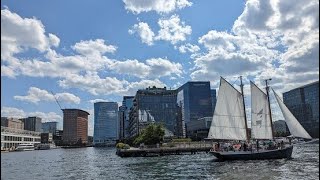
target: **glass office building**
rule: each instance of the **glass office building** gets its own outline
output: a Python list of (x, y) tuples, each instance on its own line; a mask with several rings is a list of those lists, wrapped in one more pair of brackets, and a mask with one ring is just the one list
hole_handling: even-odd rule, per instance
[(163, 123), (163, 124), (170, 134), (175, 134), (176, 119), (177, 115), (176, 94), (176, 90), (167, 90), (166, 87), (162, 88), (150, 87), (142, 90), (138, 90), (136, 94), (133, 102), (133, 106), (131, 109), (130, 116), (129, 129), (129, 133), (131, 137), (135, 135), (143, 129), (147, 125), (152, 122)]
[(46, 122), (42, 123), (42, 132), (45, 133), (50, 133), (54, 135), (56, 134), (57, 127), (57, 123), (59, 122)]
[(216, 90), (215, 89), (211, 89), (211, 93), (212, 103), (212, 112), (214, 113), (216, 103), (217, 99), (216, 94)]
[(96, 146), (100, 146), (111, 145), (115, 143), (115, 142), (118, 138), (119, 133), (118, 132), (118, 104), (115, 102), (96, 102), (98, 103), (94, 103), (94, 129), (93, 144)]
[(289, 109), (297, 119), (300, 123), (313, 138), (318, 138), (319, 136), (319, 81), (313, 83), (294, 89), (287, 92), (283, 93), (283, 98), (284, 102)]
[[(195, 82), (188, 82), (183, 85), (177, 89), (178, 93), (177, 102), (178, 106), (181, 108), (182, 118), (182, 123), (180, 124), (187, 124), (191, 121), (195, 121), (201, 118), (206, 117), (211, 117), (213, 116), (212, 107), (212, 98), (210, 86), (210, 82), (208, 81), (197, 81)], [(184, 130), (182, 130), (186, 132), (188, 131)], [(184, 128), (186, 127), (181, 127)]]

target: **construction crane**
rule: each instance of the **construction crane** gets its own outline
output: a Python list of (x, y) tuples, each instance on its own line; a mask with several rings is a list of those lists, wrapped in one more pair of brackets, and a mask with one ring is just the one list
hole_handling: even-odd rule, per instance
[(55, 96), (51, 90), (51, 93), (55, 99), (61, 110), (62, 110), (61, 106), (56, 97)]

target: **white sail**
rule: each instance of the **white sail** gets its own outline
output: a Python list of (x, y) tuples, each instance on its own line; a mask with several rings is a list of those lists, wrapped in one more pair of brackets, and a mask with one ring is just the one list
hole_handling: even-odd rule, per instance
[(217, 139), (238, 140), (246, 140), (246, 132), (244, 112), (242, 94), (238, 91), (224, 79), (221, 76), (219, 91), (216, 105), (210, 129), (208, 135), (208, 139)]
[(311, 137), (301, 125), (290, 111), (283, 102), (280, 98), (275, 92), (273, 89), (272, 89), (274, 93), (281, 110), (285, 119), (287, 125), (291, 134), (295, 137), (305, 138), (308, 139), (312, 139)]
[(256, 139), (273, 139), (272, 134), (272, 130), (270, 116), (268, 102), (267, 95), (252, 82), (250, 80), (251, 92), (251, 138)]

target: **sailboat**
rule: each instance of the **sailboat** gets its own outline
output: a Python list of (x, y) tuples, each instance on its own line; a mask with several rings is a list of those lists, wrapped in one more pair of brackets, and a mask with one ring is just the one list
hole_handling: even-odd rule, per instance
[[(243, 90), (242, 78), (240, 75), (241, 89), (241, 93), (228, 82), (224, 78), (220, 77), (220, 85), (218, 95), (217, 102), (208, 136), (209, 139), (228, 141), (233, 140), (250, 142), (248, 130), (244, 99)], [(274, 136), (272, 122), (271, 110), (270, 106), (268, 80), (266, 80), (266, 94), (260, 89), (250, 80), (251, 92), (251, 140), (273, 140)], [(227, 151), (211, 150), (210, 153), (220, 160), (255, 160), (274, 159), (291, 158), (293, 147), (291, 144), (279, 149), (248, 151)], [(272, 88), (272, 90), (283, 114), (283, 115), (290, 132), (293, 136), (307, 139), (311, 139), (311, 137), (305, 130), (285, 105)]]

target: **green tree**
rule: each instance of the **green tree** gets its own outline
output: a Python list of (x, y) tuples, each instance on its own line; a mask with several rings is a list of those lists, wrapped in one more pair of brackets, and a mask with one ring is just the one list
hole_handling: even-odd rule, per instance
[(138, 144), (143, 143), (147, 145), (153, 145), (161, 142), (163, 138), (164, 134), (165, 136), (165, 131), (162, 124), (149, 124), (146, 128), (142, 130), (139, 136), (135, 138), (134, 143), (136, 145), (140, 145)]

